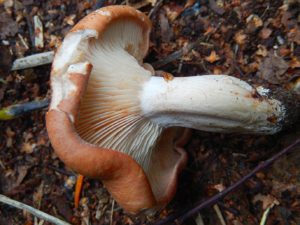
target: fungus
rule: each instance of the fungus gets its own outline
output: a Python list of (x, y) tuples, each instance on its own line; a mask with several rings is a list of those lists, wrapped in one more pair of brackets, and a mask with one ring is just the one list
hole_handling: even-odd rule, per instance
[(151, 66), (143, 63), (143, 58), (147, 54), (151, 24), (149, 19), (142, 13), (130, 7), (122, 6), (109, 6), (96, 11), (83, 18), (66, 36), (54, 59), (51, 75), (52, 99), (46, 118), (48, 134), (56, 154), (68, 166), (83, 175), (100, 179), (115, 199), (126, 211), (136, 213), (148, 209), (158, 209), (166, 205), (175, 194), (178, 174), (185, 164), (187, 159), (186, 153), (182, 148), (188, 139), (188, 130), (179, 127), (187, 127), (205, 131), (273, 134), (280, 130), (287, 114), (286, 108), (280, 101), (268, 97), (266, 89), (256, 89), (245, 82), (233, 77), (222, 75), (208, 75), (202, 76), (166, 78), (153, 76), (155, 72)]

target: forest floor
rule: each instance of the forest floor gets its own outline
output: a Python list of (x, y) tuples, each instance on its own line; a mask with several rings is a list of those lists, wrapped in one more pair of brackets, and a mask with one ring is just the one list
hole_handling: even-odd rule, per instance
[[(117, 4), (129, 4), (149, 15), (153, 23), (149, 53), (145, 60), (157, 69), (168, 71), (175, 76), (186, 76), (208, 74), (229, 74), (258, 86), (287, 88), (300, 74), (300, 2), (296, 0), (275, 1), (267, 0), (200, 0), (168, 1), (152, 0), (130, 1), (109, 0), (105, 1), (87, 0), (0, 0), (0, 108), (19, 103), (50, 98), (49, 79), (51, 64), (17, 71), (9, 71), (14, 59), (33, 54), (57, 49), (66, 34), (76, 22), (90, 12), (103, 6)], [(98, 180), (85, 178), (80, 205), (76, 210), (73, 203), (74, 181), (78, 175), (63, 165), (54, 153), (48, 138), (45, 126), (45, 108), (9, 121), (0, 121), (0, 193), (32, 206), (56, 217), (74, 224), (152, 224), (174, 213), (182, 211), (214, 195), (228, 187), (251, 171), (259, 163), (269, 158), (299, 137), (300, 129), (297, 125), (275, 135), (263, 136), (228, 134), (219, 134), (194, 131), (192, 138), (186, 147), (189, 157), (188, 165), (180, 176), (178, 191), (173, 201), (160, 213), (152, 217), (135, 218), (125, 213), (113, 200)], [(263, 224), (270, 225), (300, 225), (300, 146), (289, 154), (282, 157), (270, 167), (261, 171), (212, 207), (206, 208), (183, 224), (208, 225), (222, 224), (245, 225)], [(17, 225), (46, 224), (33, 217), (30, 213), (0, 204), (0, 225)], [(42, 22), (42, 29), (35, 27), (34, 16)], [(180, 50), (180, 54), (169, 61), (168, 55)], [(37, 43), (36, 36), (40, 37), (41, 43)], [(265, 222), (261, 218), (267, 214)], [(193, 42), (192, 48), (187, 47)]]

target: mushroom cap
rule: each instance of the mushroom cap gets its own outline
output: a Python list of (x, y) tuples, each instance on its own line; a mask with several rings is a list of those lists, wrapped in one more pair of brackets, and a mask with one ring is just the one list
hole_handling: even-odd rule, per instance
[(131, 7), (123, 6), (110, 6), (95, 11), (84, 18), (67, 34), (62, 45), (56, 53), (52, 67), (51, 78), (52, 97), (50, 107), (46, 117), (46, 124), (50, 140), (57, 155), (68, 166), (77, 172), (88, 177), (99, 178), (118, 203), (128, 212), (137, 213), (147, 209), (162, 207), (170, 201), (175, 193), (177, 182), (177, 176), (187, 160), (186, 154), (182, 148), (188, 137), (187, 133), (183, 129), (169, 128), (165, 130), (142, 116), (140, 113), (138, 96), (143, 82), (151, 77), (152, 69), (142, 64), (142, 60), (147, 53), (151, 26), (151, 22), (145, 15)]

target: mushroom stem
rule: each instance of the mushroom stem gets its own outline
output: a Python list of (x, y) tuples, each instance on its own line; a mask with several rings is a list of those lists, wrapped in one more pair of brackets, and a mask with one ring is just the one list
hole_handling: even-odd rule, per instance
[(278, 132), (281, 128), (286, 113), (285, 107), (280, 101), (270, 98), (266, 95), (267, 89), (256, 89), (247, 83), (239, 79), (230, 76), (222, 75), (203, 75), (205, 76), (180, 77), (167, 80), (161, 77), (152, 77), (144, 84), (141, 96), (141, 106), (143, 114), (154, 122), (165, 127), (176, 126), (188, 127), (200, 130), (219, 132), (230, 132), (251, 133), (272, 134)]

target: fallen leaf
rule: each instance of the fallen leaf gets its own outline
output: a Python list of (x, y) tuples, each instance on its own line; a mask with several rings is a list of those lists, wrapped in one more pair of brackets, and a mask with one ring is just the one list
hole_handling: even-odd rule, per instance
[(196, 0), (187, 0), (187, 2), (185, 4), (184, 9), (188, 8), (195, 4)]
[(131, 2), (130, 0), (126, 0), (126, 4), (130, 6), (136, 8), (134, 9), (139, 9), (146, 6), (150, 4), (153, 6), (155, 5), (157, 0), (144, 0), (136, 2)]
[(64, 23), (65, 21), (68, 25), (73, 26), (75, 23), (75, 21), (74, 21), (76, 17), (76, 14), (73, 14), (64, 18)]
[(223, 9), (224, 5), (224, 2), (221, 0), (210, 0), (209, 3), (210, 8), (216, 13), (219, 15), (223, 15), (225, 12), (224, 7)]
[(31, 143), (27, 142), (26, 142), (22, 144), (21, 151), (22, 153), (31, 154), (33, 151), (33, 147), (34, 147)]
[(238, 31), (235, 35), (234, 38), (234, 39), (237, 44), (241, 46), (245, 44), (247, 39), (247, 35), (245, 34), (243, 30)]
[(284, 76), (289, 66), (282, 58), (273, 54), (269, 53), (267, 57), (264, 59), (259, 68), (258, 76), (263, 79), (273, 84), (280, 84), (286, 82), (288, 79)]
[(291, 30), (290, 28), (287, 35), (289, 40), (292, 42), (296, 42), (299, 46), (300, 44), (300, 28), (298, 27), (292, 29)]
[(264, 28), (260, 31), (259, 36), (261, 39), (265, 39), (269, 38), (272, 33), (272, 30), (268, 28)]
[(0, 38), (2, 39), (6, 39), (7, 37), (14, 36), (18, 31), (18, 27), (17, 23), (6, 13), (4, 12), (0, 14)]
[(172, 31), (168, 20), (165, 14), (166, 13), (161, 12), (159, 15), (159, 22), (161, 31), (160, 34), (161, 32), (161, 37), (163, 42), (169, 42), (171, 40), (172, 36)]
[(221, 183), (219, 184), (214, 185), (214, 188), (220, 192), (221, 192), (227, 187), (223, 186), (225, 185)]
[(68, 221), (72, 221), (73, 214), (72, 210), (69, 205), (68, 202), (68, 201), (65, 196), (56, 196), (52, 201), (55, 206), (57, 209), (59, 214)]
[(18, 166), (17, 170), (18, 172), (18, 176), (16, 180), (16, 181), (13, 186), (16, 187), (20, 185), (26, 176), (28, 172), (29, 168), (31, 168), (31, 166)]
[(279, 201), (273, 196), (272, 195), (268, 195), (256, 194), (258, 195), (254, 196), (253, 201), (252, 201), (254, 204), (259, 201), (262, 202), (263, 210), (264, 210), (270, 207), (272, 208), (275, 205), (279, 205)]
[(292, 56), (292, 60), (290, 62), (290, 67), (294, 69), (295, 68), (300, 68), (300, 62), (299, 58), (298, 58), (294, 56), (293, 58)]
[(263, 26), (263, 22), (259, 16), (255, 14), (251, 14), (251, 15), (247, 17), (246, 21), (247, 25), (247, 31), (250, 32), (254, 32), (258, 28), (262, 26)]
[(211, 63), (213, 63), (221, 59), (220, 58), (216, 53), (214, 50), (213, 50), (210, 54), (209, 56), (205, 57), (205, 60)]
[(38, 186), (36, 191), (33, 194), (33, 200), (35, 207), (39, 209), (41, 207), (41, 203), (43, 196), (44, 184), (43, 180), (39, 186)]
[(258, 45), (258, 49), (255, 54), (259, 56), (266, 57), (268, 54), (267, 48), (266, 47), (262, 45)]
[(13, 141), (13, 137), (15, 136), (15, 132), (10, 129), (12, 128), (8, 127), (6, 129), (6, 137), (7, 135), (6, 142), (6, 147), (12, 147)]
[(291, 54), (291, 50), (288, 48), (284, 47), (280, 47), (278, 52), (280, 56), (285, 57), (290, 55)]
[[(0, 49), (0, 77), (2, 78), (6, 76), (9, 72), (12, 64), (12, 56), (11, 54), (8, 46), (2, 46), (1, 44)], [(1, 26), (1, 22), (0, 21), (0, 26)], [(1, 30), (1, 27), (0, 28)]]
[(170, 22), (172, 22), (183, 12), (184, 8), (176, 4), (177, 5), (173, 4), (175, 5), (167, 5), (163, 7)]

